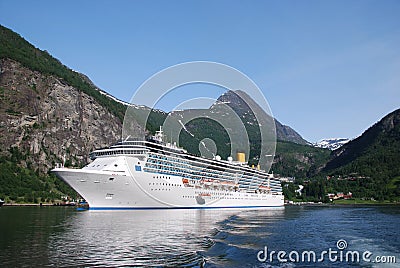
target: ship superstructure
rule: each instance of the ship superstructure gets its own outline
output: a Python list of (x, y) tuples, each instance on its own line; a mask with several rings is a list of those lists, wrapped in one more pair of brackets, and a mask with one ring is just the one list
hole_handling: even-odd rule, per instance
[(71, 169), (62, 167), (54, 168), (53, 172), (71, 186), (88, 202), (91, 209), (124, 209), (167, 208), (227, 208), (250, 207), (267, 207), (282, 206), (284, 202), (280, 181), (259, 168), (251, 168), (244, 162), (245, 156), (239, 151), (236, 162), (230, 157), (226, 160), (222, 160), (219, 156), (209, 159), (188, 154), (186, 150), (177, 146), (173, 143), (164, 143), (162, 128), (148, 140), (137, 140), (127, 139), (110, 147), (93, 151), (89, 157), (94, 161), (81, 169)]

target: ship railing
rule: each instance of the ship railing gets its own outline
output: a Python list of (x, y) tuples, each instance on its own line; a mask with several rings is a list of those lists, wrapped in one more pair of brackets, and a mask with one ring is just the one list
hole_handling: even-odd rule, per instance
[[(173, 175), (178, 175), (187, 178), (191, 178), (190, 174), (189, 174), (185, 172), (172, 170), (164, 169), (156, 168), (158, 167), (145, 166), (144, 169), (145, 171), (149, 171), (150, 172), (153, 171), (155, 173), (161, 173)], [(152, 170), (150, 171), (148, 170)]]
[[(192, 169), (196, 169), (201, 170), (205, 168), (211, 167), (222, 168), (213, 163), (213, 164), (201, 162), (188, 159), (190, 160), (185, 160), (188, 162), (186, 163), (182, 163), (185, 165), (189, 168)], [(224, 173), (225, 172), (230, 175), (239, 173), (240, 172), (238, 169), (222, 167), (225, 169)], [(153, 152), (152, 152), (148, 155), (156, 154), (161, 156), (165, 158), (165, 155), (158, 154)], [(175, 158), (180, 159), (182, 158), (171, 156), (167, 156), (170, 158)], [(167, 161), (169, 160), (163, 159), (161, 159)], [(233, 173), (230, 173), (228, 172), (231, 171)], [(230, 170), (228, 171), (226, 171), (226, 170)]]
[[(221, 176), (225, 177), (230, 181), (234, 176), (242, 182), (243, 186), (250, 187), (250, 183), (260, 183), (264, 182), (268, 178), (268, 174), (262, 173), (264, 174), (259, 174), (251, 172), (247, 173), (248, 172), (241, 173), (237, 176), (239, 170), (232, 170), (232, 173), (225, 171), (221, 172), (220, 170), (216, 170), (210, 169), (208, 164), (204, 163), (201, 163), (191, 160), (187, 160), (195, 164), (193, 166), (189, 163), (183, 163), (179, 161), (180, 158), (172, 156), (159, 155), (159, 154), (152, 152), (149, 158), (157, 159), (159, 161), (167, 163), (166, 166), (171, 166), (167, 164), (172, 162), (170, 160), (176, 158), (181, 165), (186, 166), (187, 173), (192, 174), (197, 174), (192, 170), (195, 170), (201, 174), (208, 176), (215, 179), (215, 176), (221, 177)], [(154, 155), (158, 155), (160, 157), (154, 157)], [(203, 168), (200, 164), (204, 166)]]
[[(216, 160), (209, 159), (205, 158), (201, 158), (196, 156), (184, 154), (180, 154), (173, 152), (171, 153), (178, 156), (176, 156), (168, 155), (168, 157), (185, 158), (185, 160), (195, 164), (195, 165), (212, 166), (216, 167), (218, 169), (222, 168), (231, 170), (234, 172), (238, 172), (238, 170), (251, 173), (258, 173), (261, 175), (266, 175), (264, 171), (264, 173), (255, 169), (251, 169), (250, 167), (244, 168), (243, 167), (245, 166), (236, 165), (229, 163), (231, 162), (224, 161), (220, 161), (216, 162)], [(151, 154), (157, 154), (161, 156), (165, 157), (165, 155), (154, 152), (151, 152)]]
[[(173, 175), (177, 175), (199, 181), (204, 180), (210, 180), (210, 187), (211, 186), (215, 187), (216, 186), (221, 188), (232, 187), (231, 185), (223, 185), (223, 183), (228, 183), (228, 184), (232, 183), (232, 181), (231, 177), (227, 177), (227, 178), (220, 177), (208, 176), (206, 172), (201, 172), (204, 174), (194, 174), (189, 172), (173, 170), (170, 169), (170, 166), (166, 166), (165, 168), (161, 168), (154, 165), (148, 165), (150, 166), (146, 166), (144, 170), (150, 172), (168, 174)], [(241, 181), (241, 184), (242, 188), (255, 187), (256, 183), (255, 182), (251, 182)], [(215, 185), (215, 180), (218, 179), (219, 181), (219, 185)]]
[[(191, 165), (193, 164), (177, 161), (179, 164), (184, 166), (191, 170), (195, 169), (196, 170), (203, 170), (209, 166), (210, 165), (205, 165), (204, 167), (198, 166), (198, 163), (194, 163), (197, 165)], [(232, 173), (231, 173), (224, 171), (220, 171), (209, 169), (211, 173), (212, 172), (213, 172), (217, 174), (224, 174), (224, 173), (231, 176), (232, 174), (236, 174), (237, 172), (237, 170), (232, 170)], [(168, 159), (164, 159), (154, 158), (152, 159), (156, 159), (160, 161), (167, 162), (167, 163), (171, 161)], [(149, 156), (149, 159), (153, 158), (151, 157), (153, 156)], [(195, 162), (190, 160), (190, 162)], [(153, 154), (152, 152), (150, 155)], [(175, 163), (175, 161), (172, 162)], [(173, 158), (172, 156), (171, 158)]]
[(147, 154), (147, 151), (143, 149), (136, 150), (122, 149), (107, 149), (103, 150), (95, 151), (89, 154), (90, 158), (103, 157), (105, 157), (113, 155), (139, 155), (141, 156)]
[[(184, 156), (187, 161), (189, 161), (197, 165), (210, 166), (216, 167), (218, 169), (222, 168), (225, 169), (229, 169), (235, 172), (238, 172), (238, 170), (251, 174), (257, 174), (261, 176), (269, 176), (264, 171), (251, 168), (249, 166), (243, 165), (237, 165), (230, 163), (232, 162), (220, 161), (216, 162), (216, 160), (206, 159), (208, 158), (202, 158), (191, 155), (175, 153), (171, 153), (178, 156), (167, 155), (169, 156), (167, 157), (182, 159)], [(161, 154), (154, 152), (151, 153), (153, 154), (157, 154), (165, 158), (165, 154)]]

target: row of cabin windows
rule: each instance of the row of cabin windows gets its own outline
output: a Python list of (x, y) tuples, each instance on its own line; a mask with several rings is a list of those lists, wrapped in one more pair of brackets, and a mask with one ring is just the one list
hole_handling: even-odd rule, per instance
[(181, 159), (173, 157), (169, 157), (153, 154), (149, 154), (149, 158), (154, 159), (160, 160), (164, 160), (172, 162), (184, 163), (188, 164), (188, 162), (183, 159)]
[[(174, 184), (160, 183), (160, 185), (167, 186), (173, 186), (178, 187), (181, 185), (179, 184)], [(159, 175), (161, 176), (153, 176), (153, 178), (158, 179), (158, 178), (163, 179), (170, 179), (170, 177), (168, 176), (163, 176)], [(150, 182), (149, 185), (159, 185), (157, 184), (159, 183), (154, 183), (154, 182), (151, 184)], [(225, 189), (225, 190), (223, 191), (228, 192), (230, 191)], [(227, 194), (225, 193), (217, 193), (220, 194)], [(279, 189), (275, 189), (273, 190), (277, 190)], [(272, 188), (274, 188), (273, 186)]]
[[(215, 178), (221, 178), (221, 176), (224, 178), (229, 178), (234, 175), (233, 172), (230, 176), (224, 175), (223, 175), (221, 171), (217, 171), (210, 169), (205, 168), (201, 171), (191, 171), (189, 172), (193, 178), (198, 178), (200, 179), (204, 177)], [(180, 169), (179, 166), (174, 166), (174, 168), (167, 167), (155, 164), (150, 164), (146, 163), (146, 167), (151, 168), (158, 169), (158, 170), (175, 172), (186, 173), (188, 169)], [(257, 177), (255, 178), (245, 178), (245, 180), (251, 180), (258, 179)], [(280, 182), (271, 182), (271, 184), (277, 184)]]
[(167, 159), (157, 158), (149, 157), (147, 161), (150, 163), (165, 163), (173, 165), (181, 164), (181, 166), (185, 166), (190, 164), (189, 163), (184, 161), (179, 161), (172, 159)]
[[(168, 157), (151, 154), (150, 153), (148, 162), (151, 163), (160, 164), (165, 163), (168, 165), (172, 165), (168, 162), (182, 163), (187, 165), (191, 164), (190, 163), (186, 161), (182, 161), (182, 160), (178, 158), (174, 158)], [(222, 172), (219, 170), (210, 169), (206, 168), (206, 169), (208, 172), (212, 171), (222, 175)], [(249, 173), (249, 171), (243, 171), (245, 172), (247, 176), (252, 176), (253, 174), (254, 173)], [(209, 164), (207, 163), (203, 163), (204, 166), (209, 166)], [(203, 169), (205, 167), (199, 167), (193, 166), (197, 168)], [(183, 168), (181, 167), (185, 168), (186, 167), (181, 165), (177, 167)], [(172, 164), (175, 165), (177, 164)]]
[(161, 176), (153, 176), (153, 180), (154, 178), (159, 179), (171, 179), (171, 177), (167, 176), (163, 176), (159, 175)]
[(165, 191), (163, 190), (167, 191), (171, 191), (171, 189), (169, 188), (157, 188), (159, 189), (155, 188), (154, 189), (152, 188), (149, 190), (154, 191), (158, 191), (156, 190), (161, 191)]
[[(99, 164), (96, 166), (97, 165), (92, 165), (92, 167), (98, 167), (101, 165)], [(118, 167), (118, 165), (116, 164), (113, 165), (116, 167)], [(107, 166), (107, 164), (105, 164), (102, 166)]]
[[(192, 178), (195, 179), (210, 178), (214, 179), (218, 179), (222, 178), (229, 179), (232, 177), (230, 176), (222, 176), (217, 174), (207, 175), (198, 175), (201, 174), (200, 172), (190, 172)], [(146, 167), (161, 170), (166, 172), (177, 173), (187, 173), (187, 170), (173, 169), (166, 167), (159, 166), (155, 165), (150, 165), (146, 164)], [(202, 172), (202, 173), (209, 174), (211, 173), (206, 173), (206, 171)]]
[[(159, 175), (155, 176), (157, 175), (153, 176), (153, 179), (171, 179), (171, 177), (169, 176), (161, 175), (157, 176)], [(278, 187), (270, 187), (274, 190), (280, 190), (280, 189), (279, 185)], [(197, 176), (195, 177), (199, 179), (204, 178), (202, 177), (197, 177)], [(177, 186), (179, 186), (179, 184), (174, 185)], [(228, 191), (227, 189), (226, 191)], [(154, 186), (154, 183), (153, 184)]]
[[(222, 197), (210, 196), (204, 196), (208, 199), (222, 199), (239, 200), (263, 200), (266, 198), (262, 199), (264, 198), (251, 198), (235, 197), (224, 197), (226, 196)], [(182, 198), (196, 198), (196, 196), (182, 196)]]
[(146, 152), (142, 150), (114, 150), (116, 151), (111, 151), (97, 152), (93, 153), (93, 155), (98, 156), (110, 155), (121, 154), (143, 154)]
[(162, 183), (156, 183), (152, 182), (154, 183), (149, 183), (149, 185), (154, 185), (159, 186), (157, 185), (164, 186), (169, 186), (176, 187), (180, 187), (180, 185), (178, 184)]
[(206, 194), (221, 195), (225, 196), (229, 195), (233, 195), (232, 193), (228, 192), (215, 191), (211, 192), (199, 192), (195, 191), (195, 194)]

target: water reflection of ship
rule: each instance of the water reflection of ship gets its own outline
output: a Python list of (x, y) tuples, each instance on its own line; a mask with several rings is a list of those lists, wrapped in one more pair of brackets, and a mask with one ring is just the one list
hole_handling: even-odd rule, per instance
[[(88, 211), (81, 213), (76, 213), (71, 217), (66, 218), (66, 229), (61, 232), (54, 233), (49, 242), (49, 254), (50, 262), (59, 266), (71, 266), (78, 264), (85, 266), (93, 265), (95, 261), (98, 266), (112, 267), (116, 266), (167, 267), (200, 267), (205, 263), (205, 258), (200, 252), (214, 245), (216, 237), (237, 215), (246, 220), (247, 215), (253, 216), (258, 214), (265, 219), (278, 220), (284, 212), (285, 208), (273, 208), (268, 210), (245, 211), (236, 209), (224, 210), (194, 210), (186, 209), (170, 211), (171, 210), (103, 211)], [(71, 241), (74, 246), (73, 251), (65, 241)]]

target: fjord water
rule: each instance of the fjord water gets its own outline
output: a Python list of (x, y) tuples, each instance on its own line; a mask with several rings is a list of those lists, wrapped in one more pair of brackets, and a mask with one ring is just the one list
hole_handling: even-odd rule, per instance
[[(57, 207), (0, 207), (0, 267), (74, 267), (78, 266), (85, 267), (139, 267), (143, 266), (162, 267), (174, 267), (178, 266), (193, 267), (365, 267), (398, 267), (400, 260), (400, 206), (352, 207), (338, 207), (319, 206), (315, 207), (287, 207), (279, 209), (259, 210), (146, 210), (124, 211), (77, 211), (73, 208)], [(397, 264), (381, 264), (361, 262), (354, 263), (342, 262), (329, 262), (328, 257), (324, 262), (318, 263), (303, 262), (297, 263), (279, 263), (275, 257), (272, 262), (260, 262), (257, 258), (257, 253), (267, 247), (271, 251), (311, 251), (320, 252), (331, 248), (337, 250), (337, 240), (346, 240), (348, 250), (369, 251), (375, 256), (396, 256)]]

